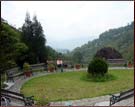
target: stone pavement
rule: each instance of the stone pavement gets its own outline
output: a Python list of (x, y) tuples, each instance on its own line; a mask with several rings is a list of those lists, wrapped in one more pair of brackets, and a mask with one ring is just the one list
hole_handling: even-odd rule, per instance
[(20, 90), (23, 84), (27, 81), (31, 79), (36, 77), (46, 75), (51, 73), (44, 72), (40, 72), (42, 73), (34, 73), (33, 76), (30, 77), (26, 77), (22, 76), (18, 78), (16, 78), (15, 83), (16, 84), (9, 88), (11, 89), (8, 90), (20, 93)]
[[(87, 98), (78, 100), (62, 101), (54, 102), (50, 102), (50, 106), (72, 106), (70, 105), (75, 106), (93, 106), (98, 103), (106, 101), (105, 102), (109, 101), (107, 102), (109, 102), (110, 96), (108, 95), (104, 96), (103, 96), (92, 98)], [(23, 76), (22, 76), (18, 78), (17, 77), (15, 83), (12, 87), (11, 86), (9, 90), (12, 91), (16, 92), (20, 92), (20, 90), (23, 84), (27, 81), (33, 78), (45, 75), (53, 74), (52, 73), (44, 72), (39, 73), (41, 72), (38, 73), (34, 73), (34, 75), (32, 77), (26, 78)], [(117, 106), (125, 106), (129, 105), (130, 106), (134, 106), (134, 97), (131, 97), (131, 98), (121, 101), (115, 104)], [(14, 102), (13, 101), (12, 106), (17, 106), (17, 103)], [(70, 70), (67, 70), (65, 71), (70, 72)], [(56, 72), (55, 72), (53, 73), (58, 73)]]
[(134, 97), (132, 97), (127, 99), (126, 99), (116, 103), (117, 104), (112, 105), (115, 106), (121, 106), (119, 105), (124, 106), (134, 106)]
[(61, 101), (57, 102), (50, 102), (50, 106), (93, 106), (98, 102), (109, 101), (110, 96), (108, 95), (104, 96), (103, 96), (92, 98), (88, 98), (77, 100)]
[[(89, 98), (77, 100), (62, 101), (56, 102), (50, 102), (50, 106), (109, 106), (110, 100), (109, 102), (110, 96), (108, 95), (104, 96), (96, 97), (93, 98)], [(125, 100), (121, 100), (123, 101), (118, 102), (112, 106), (134, 106), (134, 97), (132, 97)]]

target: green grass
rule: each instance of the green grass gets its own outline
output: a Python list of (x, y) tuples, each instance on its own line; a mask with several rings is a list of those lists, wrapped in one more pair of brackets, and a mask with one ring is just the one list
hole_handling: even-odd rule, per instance
[(95, 76), (90, 75), (92, 74), (88, 74), (83, 76), (82, 77), (81, 79), (86, 81), (95, 82), (100, 82), (111, 81), (117, 79), (114, 75), (110, 74), (106, 74), (103, 76), (99, 75)]
[[(132, 70), (109, 70), (109, 75), (113, 75), (113, 79), (108, 81), (102, 82), (95, 82), (87, 80), (87, 72), (82, 71), (80, 72), (66, 72), (48, 75), (35, 78), (32, 79), (25, 83), (21, 89), (21, 92), (28, 96), (34, 95), (35, 99), (36, 101), (37, 99), (37, 104), (44, 104), (48, 101), (56, 101), (69, 100), (94, 97), (110, 94), (111, 94), (126, 90), (134, 87), (134, 71)], [(86, 76), (86, 80), (85, 78)]]

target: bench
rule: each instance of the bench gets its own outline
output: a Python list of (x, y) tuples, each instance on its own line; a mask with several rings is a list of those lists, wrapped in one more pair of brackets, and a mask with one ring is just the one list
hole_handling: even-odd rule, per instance
[(1, 105), (2, 107), (5, 106), (12, 106), (10, 104), (10, 100), (6, 98), (1, 96)]
[(10, 91), (9, 90), (1, 89), (1, 99), (2, 97), (8, 99), (10, 103), (12, 98), (13, 99), (21, 101), (24, 103), (24, 106), (32, 106), (34, 103), (34, 96), (27, 97), (26, 98), (23, 94)]
[(7, 81), (7, 82), (10, 81), (14, 82), (14, 78), (19, 76), (24, 75), (24, 72), (16, 72), (18, 73), (10, 71), (6, 71)]
[[(21, 76), (25, 74), (21, 69), (21, 71), (17, 69), (19, 68), (17, 67), (10, 69), (6, 71), (7, 81), (7, 82), (11, 81), (14, 82), (14, 78), (17, 77)], [(31, 71), (38, 70), (43, 70), (41, 71), (46, 70), (47, 70), (47, 65), (44, 63), (39, 63), (41, 64), (36, 64), (30, 65), (30, 69), (32, 76), (33, 74), (33, 72)]]
[(122, 92), (121, 91), (119, 95), (112, 95), (112, 97), (110, 99), (110, 106), (120, 101), (131, 97), (134, 96), (134, 89), (132, 89)]
[(42, 63), (38, 64), (29, 65), (31, 66), (31, 70), (47, 70), (47, 65), (45, 63)]

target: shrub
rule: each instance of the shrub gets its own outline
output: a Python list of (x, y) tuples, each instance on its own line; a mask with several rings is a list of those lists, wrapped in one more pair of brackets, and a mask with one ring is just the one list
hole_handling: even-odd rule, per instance
[(103, 76), (99, 75), (98, 75), (95, 77), (94, 77), (89, 73), (86, 75), (84, 75), (80, 78), (85, 81), (96, 82), (106, 82), (114, 80), (118, 79), (117, 78), (117, 77), (113, 75), (108, 73)]
[(103, 76), (107, 73), (108, 69), (108, 65), (105, 60), (104, 60), (100, 58), (94, 58), (90, 63), (88, 67), (88, 73), (89, 73), (93, 76)]
[(51, 72), (53, 72), (55, 68), (54, 64), (48, 64), (48, 70)]
[(23, 68), (23, 69), (25, 72), (30, 70), (30, 65), (28, 63), (24, 63)]

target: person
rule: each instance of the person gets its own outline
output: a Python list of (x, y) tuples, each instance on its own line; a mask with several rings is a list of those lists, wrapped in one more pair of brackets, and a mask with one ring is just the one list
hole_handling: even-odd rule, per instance
[(63, 62), (61, 65), (61, 72), (63, 72)]
[(57, 67), (60, 68), (61, 68), (61, 72), (63, 72), (63, 61), (60, 59), (58, 59), (57, 62)]
[(59, 58), (57, 61), (57, 67), (60, 68), (61, 67), (61, 63)]

